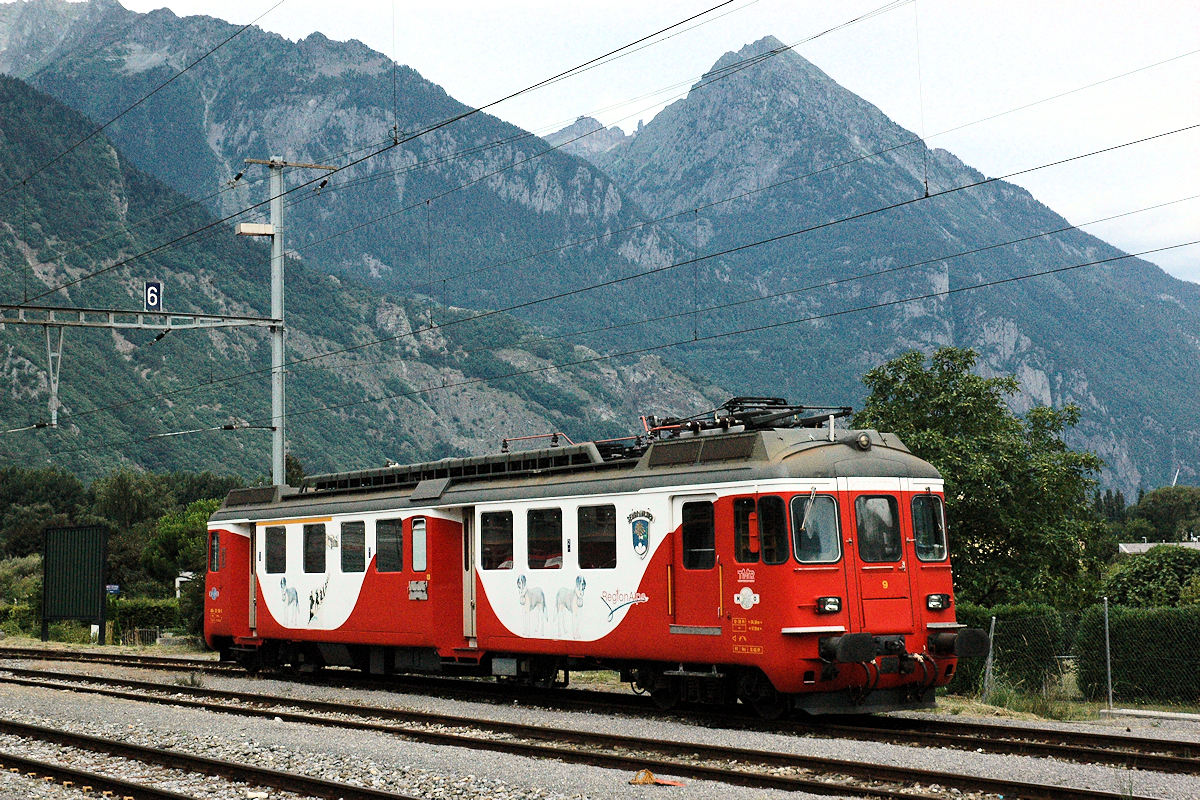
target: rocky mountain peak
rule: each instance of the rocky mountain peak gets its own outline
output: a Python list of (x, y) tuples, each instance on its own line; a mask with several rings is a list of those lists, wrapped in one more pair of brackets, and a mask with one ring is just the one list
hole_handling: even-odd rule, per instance
[(591, 117), (581, 116), (572, 124), (544, 138), (547, 142), (570, 154), (590, 160), (632, 141), (636, 134), (627, 135), (618, 127), (604, 128), (602, 123)]

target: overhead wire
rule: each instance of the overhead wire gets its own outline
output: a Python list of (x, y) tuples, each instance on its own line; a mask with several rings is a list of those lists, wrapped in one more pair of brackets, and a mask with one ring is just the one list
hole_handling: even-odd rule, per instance
[[(333, 170), (326, 171), (323, 176), (309, 180), (283, 192), (280, 197), (295, 193), (337, 173), (349, 169), (397, 146), (429, 134), (546, 85), (551, 82), (585, 70), (598, 61), (635, 46), (737, 1), (723, 0), (716, 5), (568, 69), (548, 78), (475, 108), (469, 108), (459, 113), (427, 125), (402, 137), (397, 134), (385, 145)], [(251, 210), (267, 205), (274, 197), (260, 202), (154, 247), (108, 266), (80, 276), (25, 300), (28, 303), (125, 265), (134, 260), (162, 251), (194, 236), (231, 220)], [(103, 126), (88, 137), (102, 130)], [(46, 163), (39, 171), (50, 165)], [(278, 4), (287, 0), (279, 0)]]
[[(1014, 176), (1071, 162), (1200, 127), (1196, 124), (1179, 129), (1039, 165), (1003, 175), (937, 191), (927, 196), (921, 195), (896, 203), (861, 212), (730, 248), (658, 267), (649, 270), (526, 302), (414, 330), (300, 358), (285, 362), (284, 367), (289, 368), (372, 346), (506, 313), (540, 303), (643, 277), (796, 236), (962, 191), (1005, 180)], [(194, 387), (203, 388), (226, 381), (233, 381), (269, 373), (272, 368), (261, 368), (223, 377)], [(127, 404), (147, 402), (185, 390), (180, 390), (131, 401)], [(118, 405), (81, 413), (76, 416), (127, 406), (123, 403)], [(896, 271), (905, 267), (884, 269), (877, 274)], [(1063, 232), (1079, 226), (1068, 226), (1050, 233)], [(1044, 234), (1017, 239), (1013, 243), (1018, 243)], [(980, 250), (992, 249), (1001, 245), (988, 245)], [(1088, 224), (1093, 224), (1115, 218), (1109, 217)], [(946, 255), (932, 261), (946, 260)], [(929, 262), (919, 262), (911, 266), (918, 266)], [(860, 278), (843, 278), (843, 282)]]
[[(359, 406), (430, 394), (443, 391), (607, 361), (617, 358), (636, 356), (705, 341), (710, 341), (891, 307), (947, 297), (952, 295), (1115, 262), (1200, 244), (1199, 239), (1110, 257), (1044, 269), (1030, 273), (894, 299), (823, 313), (704, 335), (696, 339), (688, 338), (610, 353), (597, 354), (569, 361), (516, 370), (501, 375), (485, 376), (358, 400), (287, 412), (285, 416), (289, 419), (320, 413), (339, 411)], [(148, 441), (149, 435), (52, 451), (49, 455), (59, 455), (93, 449), (107, 448)], [(220, 426), (177, 432), (181, 435), (185, 433), (262, 427), (251, 422), (233, 427)]]
[[(657, 267), (521, 302), (442, 323), (421, 330), (426, 331), (439, 329), (487, 318), (578, 295), (587, 292), (658, 274), (701, 261), (732, 254), (901, 208), (929, 200), (933, 200), (970, 189), (978, 188), (1040, 170), (1058, 166), (1200, 128), (1200, 122), (1145, 137), (1030, 167), (917, 196), (890, 204), (752, 241)], [(417, 332), (408, 332), (302, 358), (287, 362), (286, 367), (416, 335)]]
[[(845, 277), (833, 278), (803, 286), (667, 314), (648, 317), (552, 335), (540, 333), (513, 341), (508, 347), (557, 341), (635, 327), (651, 323), (679, 319), (797, 295), (823, 288), (828, 288), (925, 266), (943, 263), (965, 257), (1038, 239), (1074, 231), (1085, 233), (1084, 228), (1189, 201), (1200, 199), (1200, 193), (1144, 207), (970, 249)], [(397, 356), (366, 361), (346, 361), (333, 365), (307, 365), (313, 368), (338, 369), (356, 369), (406, 360)], [(491, 345), (457, 351), (466, 354), (496, 350), (498, 345)]]
[[(566, 243), (502, 261), (462, 271), (424, 282), (407, 285), (410, 291), (432, 286), (443, 281), (466, 277), (510, 266), (535, 258), (603, 240), (766, 192), (896, 151), (1045, 103), (1200, 53), (1200, 48), (1177, 55), (1019, 106), (939, 131), (926, 138), (917, 137), (806, 173), (790, 177), (727, 197), (709, 201), (692, 207)], [(381, 221), (421, 207), (422, 200), (300, 246), (296, 251), (303, 252)], [(536, 154), (436, 195), (432, 199), (441, 198), (545, 154), (591, 135), (592, 131), (562, 142)], [(761, 62), (761, 56), (756, 56), (731, 65), (717, 76), (692, 88), (702, 88), (731, 74), (734, 68), (741, 69)], [(453, 154), (406, 167), (404, 171), (445, 162), (455, 158)], [(800, 46), (818, 35), (768, 52), (772, 55)], [(461, 152), (471, 154), (494, 145), (489, 144)], [(507, 142), (530, 136), (524, 134), (500, 141)], [(309, 198), (299, 198), (295, 202), (303, 202)]]

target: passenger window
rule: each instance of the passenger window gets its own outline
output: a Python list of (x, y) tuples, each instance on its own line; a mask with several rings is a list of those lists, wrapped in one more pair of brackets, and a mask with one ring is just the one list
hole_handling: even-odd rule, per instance
[(323, 573), (326, 569), (326, 551), (325, 524), (305, 524), (303, 528), (303, 567), (305, 573)]
[[(583, 569), (610, 569), (616, 567), (616, 512), (614, 504), (590, 507), (582, 507), (578, 508), (579, 566)], [(646, 548), (649, 543), (648, 521), (643, 518), (634, 519), (633, 535), (636, 549), (639, 535)]]
[(860, 496), (855, 503), (859, 555), (864, 562), (892, 562), (899, 561), (901, 556), (901, 543), (897, 500), (891, 496)]
[(786, 512), (783, 498), (776, 496), (765, 496), (758, 499), (758, 521), (761, 558), (764, 563), (771, 565), (785, 563), (788, 559), (788, 550)]
[(814, 497), (806, 496), (797, 496), (792, 499), (791, 508), (795, 556), (800, 563), (830, 563), (838, 561), (841, 557), (840, 536), (836, 502), (833, 497), (821, 495)]
[(561, 509), (535, 509), (527, 511), (527, 551), (529, 567), (533, 569), (557, 569), (562, 567), (563, 554), (562, 517)]
[(683, 504), (681, 525), (683, 565), (685, 569), (709, 569), (715, 566), (715, 539), (713, 505), (711, 502), (691, 502)]
[(403, 521), (399, 519), (381, 519), (376, 522), (376, 571), (382, 573), (400, 572), (403, 568)]
[(913, 497), (912, 508), (916, 556), (923, 561), (940, 561), (946, 558), (947, 550), (943, 509), (941, 500), (937, 495), (926, 494)]
[(427, 555), (426, 522), (425, 518), (415, 518), (412, 522), (412, 567), (415, 572), (424, 572), (427, 568)]
[(214, 572), (219, 571), (220, 564), (219, 541), (219, 532), (214, 531), (209, 534), (209, 571)]
[(286, 572), (286, 529), (282, 526), (273, 526), (265, 528), (265, 557), (266, 561), (265, 568), (266, 573), (273, 574)]
[(481, 514), (481, 564), (483, 569), (513, 569), (513, 514), (509, 511), (503, 512), (490, 512)]
[(734, 546), (735, 558), (738, 562), (747, 563), (757, 563), (759, 559), (758, 525), (755, 500), (749, 497), (737, 498), (733, 501), (734, 533)]
[(340, 545), (341, 551), (340, 558), (341, 572), (346, 573), (359, 573), (365, 571), (365, 523), (360, 521), (340, 523)]

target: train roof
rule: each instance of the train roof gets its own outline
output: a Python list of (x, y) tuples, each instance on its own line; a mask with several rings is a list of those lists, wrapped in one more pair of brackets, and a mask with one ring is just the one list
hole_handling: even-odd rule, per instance
[(232, 490), (211, 521), (257, 520), (474, 504), (572, 496), (627, 493), (653, 488), (790, 478), (893, 477), (941, 479), (935, 467), (912, 454), (897, 435), (870, 430), (842, 430), (814, 427), (770, 427), (753, 431), (737, 425), (677, 432), (671, 438), (647, 441), (636, 447), (618, 447), (601, 441), (514, 452), (311, 476), (298, 489), (281, 485)]

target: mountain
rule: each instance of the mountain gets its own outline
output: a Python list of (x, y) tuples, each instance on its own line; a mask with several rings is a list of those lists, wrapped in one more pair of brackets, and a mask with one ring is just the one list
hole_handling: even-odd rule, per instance
[(575, 123), (555, 133), (544, 137), (548, 144), (561, 149), (565, 152), (586, 159), (594, 161), (610, 151), (628, 143), (635, 135), (627, 135), (619, 128), (615, 126), (606, 129), (599, 121), (589, 117), (584, 116), (577, 119)]
[[(289, 248), (331, 270), (386, 291), (431, 297), (442, 303), (481, 308), (513, 305), (683, 258), (689, 252), (658, 226), (636, 227), (643, 218), (600, 170), (499, 119), (480, 113), (409, 141), (408, 135), (470, 110), (410, 68), (396, 65), (358, 42), (334, 42), (318, 33), (296, 43), (253, 27), (239, 35), (105, 131), (136, 165), (192, 198), (208, 197), (213, 212), (225, 216), (266, 198), (265, 184), (242, 181), (234, 191), (216, 191), (246, 167), (244, 159), (280, 156), (290, 161), (338, 165), (371, 156), (335, 176), (320, 194), (309, 191), (289, 202)], [(95, 120), (106, 120), (237, 31), (239, 27), (208, 17), (178, 17), (164, 9), (138, 15), (109, 0), (80, 3), (38, 0), (0, 7), (0, 71), (22, 78)], [(548, 324), (618, 322), (629, 312), (653, 307), (642, 295), (613, 290), (530, 307), (524, 316)], [(495, 267), (532, 253), (547, 254), (511, 267)], [(604, 239), (587, 247), (562, 247), (600, 234)], [(297, 172), (289, 181), (311, 177)]]
[[(289, 244), (307, 264), (396, 297), (463, 307), (514, 308), (526, 322), (602, 351), (660, 350), (666, 359), (738, 394), (774, 394), (813, 404), (853, 404), (862, 398), (861, 373), (904, 350), (952, 344), (977, 348), (984, 372), (1017, 374), (1024, 388), (1014, 405), (1079, 403), (1083, 416), (1070, 441), (1096, 451), (1110, 464), (1105, 483), (1131, 491), (1168, 482), (1179, 465), (1182, 480), (1196, 480), (1200, 456), (1200, 360), (1196, 359), (1200, 287), (1173, 279), (1148, 262), (1132, 259), (913, 302), (904, 299), (1119, 256), (1117, 249), (1079, 231), (1027, 238), (1069, 224), (1018, 186), (1000, 181), (949, 193), (984, 177), (947, 152), (926, 149), (918, 138), (770, 37), (722, 57), (683, 99), (669, 106), (632, 137), (620, 138), (585, 120), (547, 142), (481, 113), (407, 142), (404, 135), (467, 110), (438, 87), (356, 42), (333, 42), (317, 33), (297, 43), (252, 28), (188, 71), (107, 131), (135, 164), (224, 214), (264, 199), (262, 183), (216, 192), (254, 156), (340, 164), (388, 148), (332, 178), (323, 193), (305, 191), (288, 205)], [(15, 74), (102, 122), (237, 29), (211, 18), (129, 13), (111, 0), (35, 0), (0, 7), (0, 70)], [(395, 124), (402, 144), (387, 148)], [(692, 256), (745, 249), (692, 262)]]
[[(686, 97), (667, 107), (634, 137), (602, 152), (587, 155), (653, 218), (670, 217), (667, 228), (703, 252), (715, 252), (899, 204), (907, 205), (723, 257), (735, 299), (794, 293), (742, 307), (715, 327), (745, 325), (751, 312), (764, 323), (830, 313), (1120, 256), (1119, 250), (1077, 229), (993, 249), (999, 244), (1070, 226), (1021, 187), (1000, 181), (961, 191), (950, 191), (985, 179), (945, 150), (934, 150), (771, 36), (718, 60)], [(853, 396), (855, 375), (906, 349), (956, 345), (978, 349), (985, 372), (1016, 374), (1023, 386), (1017, 411), (1037, 404), (1082, 406), (1082, 419), (1071, 440), (1100, 454), (1110, 465), (1109, 481), (1130, 488), (1167, 483), (1178, 465), (1184, 478), (1195, 481), (1200, 444), (1200, 362), (1197, 358), (1200, 287), (1169, 276), (1145, 260), (1127, 259), (983, 289), (776, 329), (756, 343), (768, 354), (749, 362), (731, 341), (724, 362), (706, 353), (711, 376), (740, 391), (742, 375), (769, 371), (781, 352), (799, 356), (780, 382), (794, 395), (805, 386), (829, 386)], [(857, 281), (853, 277), (894, 270)]]
[[(288, 360), (298, 360), (383, 339), (386, 343), (289, 367), (289, 448), (311, 472), (494, 451), (502, 438), (561, 430), (573, 437), (623, 435), (642, 413), (679, 413), (710, 405), (724, 393), (677, 374), (653, 355), (621, 362), (541, 371), (548, 365), (591, 358), (595, 352), (564, 341), (546, 340), (521, 321), (500, 314), (472, 323), (454, 323), (479, 312), (379, 292), (304, 261), (287, 264)], [(139, 310), (143, 278), (164, 282), (164, 304), (169, 311), (266, 316), (269, 309), (268, 250), (220, 225), (172, 247), (159, 246), (215, 223), (208, 211), (137, 169), (101, 135), (52, 160), (94, 128), (94, 123), (17, 79), (0, 76), (0, 302)], [(60, 427), (0, 435), (0, 464), (54, 463), (93, 478), (123, 462), (157, 470), (190, 469), (258, 476), (267, 471), (269, 435), (259, 428), (147, 439), (148, 435), (249, 423), (263, 426), (269, 418), (269, 341), (263, 329), (179, 330), (157, 339), (154, 331), (69, 328), (65, 331), (60, 390)], [(37, 326), (9, 325), (0, 330), (0, 415), (6, 429), (45, 420), (48, 391), (45, 339)], [(69, 281), (74, 284), (45, 298), (37, 296)], [(50, 165), (23, 184), (19, 181), (45, 163)]]

